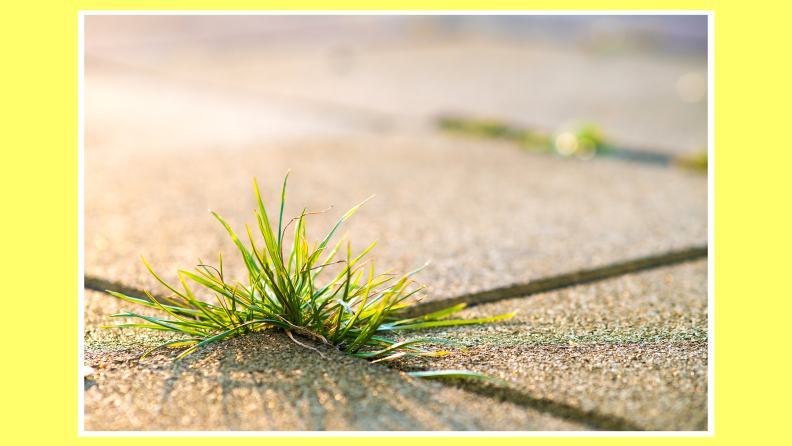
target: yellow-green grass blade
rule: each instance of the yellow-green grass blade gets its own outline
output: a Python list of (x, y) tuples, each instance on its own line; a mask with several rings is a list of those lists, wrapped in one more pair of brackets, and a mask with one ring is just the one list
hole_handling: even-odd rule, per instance
[[(195, 308), (187, 301), (183, 299), (179, 302), (177, 299), (170, 296), (164, 296), (159, 300), (162, 300), (169, 304), (172, 307), (179, 307), (180, 309), (195, 310)], [(184, 311), (181, 312), (184, 313)]]
[(261, 267), (260, 269), (269, 269), (269, 263), (266, 259), (266, 255), (264, 250), (262, 250), (262, 254), (265, 254), (265, 258), (259, 253), (258, 249), (255, 244), (249, 225), (246, 224), (246, 230), (248, 234), (250, 243), (254, 254), (256, 259), (259, 263)]
[(183, 275), (197, 283), (201, 285), (225, 296), (230, 297), (231, 295), (225, 287), (221, 285), (214, 282), (210, 281), (203, 277), (199, 276), (187, 271), (179, 270), (178, 273)]
[(202, 341), (202, 339), (188, 339), (184, 340), (179, 340), (175, 341), (167, 342), (151, 349), (144, 353), (139, 359), (143, 359), (151, 353), (158, 350), (162, 348), (169, 347), (169, 346), (174, 347), (180, 346), (186, 344), (192, 344), (197, 343)]
[[(173, 321), (158, 318), (159, 320), (172, 323), (178, 325), (183, 325), (188, 327), (209, 329), (210, 330), (218, 328), (214, 324), (194, 319), (186, 319), (179, 316), (175, 312), (181, 310), (172, 310), (156, 301), (146, 290), (145, 292), (156, 305), (148, 305), (154, 308), (158, 308), (179, 320)], [(124, 315), (113, 315), (109, 317), (129, 317)], [(199, 310), (198, 315), (202, 314)]]
[(363, 205), (375, 196), (373, 195), (361, 203), (351, 209), (342, 217), (331, 231), (320, 244), (320, 248), (324, 248), (334, 233), (343, 221), (344, 221)]
[(400, 330), (424, 328), (432, 327), (445, 326), (465, 325), (482, 324), (510, 318), (516, 315), (517, 311), (505, 315), (501, 315), (488, 318), (465, 320), (434, 321), (432, 321), (401, 326), (390, 327), (389, 330)]
[[(332, 336), (329, 342), (335, 345), (342, 340), (338, 339), (338, 338), (343, 312), (340, 308), (337, 311), (333, 312), (331, 317), (329, 319), (331, 322), (331, 326), (336, 325), (332, 332)], [(344, 293), (341, 300), (346, 301), (349, 294), (349, 291), (352, 279), (352, 271), (350, 268), (349, 260), (351, 256), (351, 241), (347, 241), (347, 256), (348, 266), (345, 271), (346, 277), (344, 289)], [(336, 313), (338, 314), (336, 322), (334, 324), (332, 321)], [(338, 305), (334, 306), (338, 308)]]
[[(203, 327), (197, 327), (191, 324), (189, 324), (179, 321), (174, 321), (165, 319), (157, 318), (152, 318), (162, 323), (174, 325), (178, 327), (184, 327), (187, 329), (194, 329), (198, 330)], [(108, 318), (130, 318), (135, 317), (125, 313), (119, 313), (108, 316)], [(207, 336), (207, 333), (194, 333), (194, 335)], [(221, 326), (219, 327), (212, 327), (206, 330), (215, 330), (219, 328), (224, 328)], [(166, 329), (173, 331), (170, 327)]]
[(396, 284), (392, 288), (387, 290), (367, 304), (366, 312), (363, 313), (363, 318), (369, 317), (372, 314), (376, 313), (378, 310), (374, 308), (369, 309), (368, 307), (372, 307), (378, 300), (383, 299), (386, 301), (391, 301), (385, 311), (383, 321), (390, 316), (394, 309), (402, 308), (410, 304), (398, 305), (398, 303), (408, 298), (422, 289), (420, 288), (403, 296), (404, 290), (412, 281), (405, 282), (403, 281), (408, 278), (405, 276)]
[[(369, 285), (357, 312), (347, 324), (339, 339), (343, 340), (351, 328), (354, 326), (363, 310), (371, 290), (371, 285), (373, 274), (374, 266), (372, 265), (370, 269), (370, 272), (368, 281)], [(349, 309), (351, 313), (351, 308), (349, 308)]]
[[(288, 290), (282, 290), (278, 283), (272, 275), (278, 271), (273, 272), (268, 268), (262, 269), (265, 275), (266, 279), (265, 278), (266, 285), (272, 292), (278, 304), (279, 304), (283, 307), (290, 307), (291, 304), (286, 295), (288, 292)], [(288, 311), (293, 311), (293, 308), (283, 308)], [(269, 294), (265, 292), (265, 293), (269, 299)]]
[(268, 277), (272, 278), (273, 276), (278, 278), (278, 282), (271, 278), (272, 283), (276, 283), (282, 287), (286, 287), (285, 283), (281, 278), (286, 276), (282, 256), (277, 242), (273, 237), (268, 223), (266, 220), (266, 215), (263, 217), (254, 211), (259, 225), (259, 228), (264, 238), (267, 252), (267, 257), (272, 260), (271, 264), (273, 268), (272, 272), (268, 274)]
[(370, 342), (374, 342), (387, 346), (397, 343), (397, 341), (387, 338), (379, 336), (373, 335)]
[(231, 228), (220, 215), (212, 211), (211, 213), (218, 219), (225, 228), (240, 251), (242, 253), (243, 259), (248, 270), (258, 272), (258, 266), (253, 260), (250, 253), (247, 249), (242, 243)]
[(418, 268), (406, 274), (407, 277), (410, 277), (418, 273), (427, 267), (430, 263), (428, 260), (425, 264)]
[(389, 356), (383, 357), (370, 362), (373, 363), (371, 364), (383, 361), (389, 361), (397, 359), (406, 355), (408, 353), (404, 351), (400, 352), (396, 353)]
[(224, 327), (224, 323), (219, 319), (223, 319), (218, 315), (214, 314), (212, 310), (213, 306), (199, 301), (194, 297), (185, 280), (181, 272), (179, 272), (180, 280), (185, 291), (189, 297), (191, 303), (197, 306), (202, 313), (209, 319), (220, 327)]
[(402, 308), (409, 305), (411, 303), (407, 303), (404, 305), (398, 305), (398, 304), (411, 297), (425, 288), (422, 284), (420, 287), (413, 291), (406, 294), (402, 291), (398, 294), (397, 298), (394, 302), (392, 306), (391, 311), (389, 311), (389, 315), (392, 313), (394, 308)]
[[(173, 320), (165, 319), (157, 317), (150, 317), (151, 319), (155, 319), (161, 322), (182, 326), (189, 327), (187, 328), (193, 327), (193, 322), (203, 323), (197, 321), (185, 322), (178, 320)], [(128, 318), (137, 317), (130, 315), (128, 310), (123, 310), (122, 309), (123, 313), (119, 313), (113, 314), (108, 316), (108, 318)], [(210, 328), (215, 330), (215, 327)], [(193, 328), (199, 328), (198, 326)]]
[(427, 378), (470, 378), (495, 382), (508, 387), (508, 383), (500, 379), (492, 377), (479, 373), (462, 370), (440, 370), (438, 371), (430, 371), (408, 372), (407, 374), (414, 377)]
[[(99, 327), (102, 329), (128, 328), (142, 328), (158, 330), (173, 332), (173, 330), (159, 325), (148, 324), (136, 323), (130, 323), (126, 324), (121, 324)], [(124, 315), (126, 317), (130, 316)]]
[[(204, 337), (209, 335), (213, 331), (224, 327), (220, 326), (207, 326), (206, 322), (192, 321), (187, 321), (173, 320), (156, 317), (148, 317), (135, 313), (135, 317), (139, 317), (154, 323), (165, 324), (165, 326), (175, 326), (180, 332)], [(115, 314), (108, 317), (133, 317), (128, 314), (134, 314), (128, 310), (124, 310), (127, 314)]]
[(290, 173), (290, 169), (288, 169), (283, 184), (282, 191), (280, 212), (278, 230), (278, 234), (281, 234), (282, 228), (283, 213), (284, 209), (285, 201), (285, 195), (287, 183), (288, 178)]
[(176, 312), (169, 309), (165, 306), (158, 302), (149, 292), (144, 290), (145, 293), (149, 298), (152, 301), (162, 310), (171, 316), (180, 321), (190, 324), (190, 326), (196, 325), (198, 326), (202, 326), (206, 325), (201, 322), (194, 319), (188, 320), (178, 315)]
[(291, 274), (293, 262), (295, 265), (295, 273), (300, 271), (302, 269), (300, 263), (300, 241), (301, 229), (305, 222), (305, 215), (307, 208), (303, 208), (303, 211), (298, 219), (294, 229), (294, 238), (292, 246), (292, 250), (289, 257), (289, 263), (287, 269)]
[[(121, 293), (114, 292), (109, 290), (104, 290), (108, 293), (114, 296), (127, 301), (144, 306), (154, 308), (159, 308), (156, 304), (147, 300), (133, 297), (125, 295)], [(165, 305), (173, 310), (193, 315), (200, 316), (201, 314), (200, 310), (195, 309), (191, 308), (175, 307)]]
[(399, 352), (389, 356), (383, 357), (370, 362), (374, 363), (382, 361), (389, 361), (397, 359), (401, 357), (408, 356), (442, 356), (447, 355), (452, 353), (446, 351), (432, 352), (419, 352), (399, 351)]
[(421, 343), (436, 343), (453, 345), (466, 352), (468, 351), (458, 342), (452, 340), (432, 338), (423, 337), (410, 340), (393, 343), (381, 351), (357, 353), (353, 355), (364, 358), (370, 358), (380, 356), (395, 351), (408, 349), (414, 351), (416, 355), (428, 356), (449, 354), (449, 352), (430, 352), (421, 348), (413, 347), (413, 345)]
[[(357, 352), (352, 355), (363, 358), (372, 358), (384, 355), (411, 345), (430, 342), (430, 340), (426, 338), (419, 338), (405, 341), (397, 342), (393, 344), (382, 350), (373, 352)], [(419, 350), (420, 351), (426, 351), (424, 350)]]
[(280, 233), (275, 237), (269, 223), (268, 215), (262, 201), (259, 189), (255, 177), (254, 179), (254, 186), (261, 216), (257, 211), (256, 214), (260, 230), (264, 238), (270, 258), (279, 260), (274, 262), (276, 269), (282, 272), (283, 266), (283, 260), (280, 253), (280, 242), (279, 244)]
[[(249, 296), (246, 290), (246, 287), (238, 281), (233, 281), (238, 285), (234, 287), (220, 280), (219, 280), (213, 276), (205, 274), (205, 273), (196, 267), (195, 270), (211, 283), (215, 284), (214, 290), (221, 293), (228, 298), (231, 298), (234, 292), (242, 298), (249, 299)], [(198, 282), (201, 284), (208, 287), (205, 282)], [(241, 286), (242, 291), (238, 290)], [(184, 272), (180, 270), (179, 273)]]
[[(352, 255), (348, 256), (347, 266), (336, 278), (334, 282), (340, 280), (343, 276), (347, 275), (347, 271), (353, 270), (354, 265), (364, 256), (378, 243), (378, 238), (367, 248), (359, 255), (355, 259), (350, 261), (349, 259)], [(359, 268), (362, 267), (365, 263), (364, 264), (357, 267)], [(354, 270), (358, 270), (355, 267)]]
[(371, 316), (353, 343), (343, 351), (350, 353), (356, 353), (362, 346), (368, 342), (370, 338), (374, 335), (384, 319), (387, 309), (389, 297), (385, 298), (375, 312)]
[[(254, 303), (251, 290), (256, 290), (252, 285), (250, 289), (235, 279), (234, 283), (236, 283), (236, 298), (238, 302), (244, 302), (249, 305), (253, 305)], [(262, 273), (261, 271), (257, 277), (260, 278)]]
[(448, 355), (453, 353), (446, 351), (439, 351), (437, 352), (406, 352), (407, 357), (408, 356), (443, 356)]
[[(322, 265), (326, 265), (330, 263), (345, 239), (347, 235), (345, 233), (341, 238), (333, 250), (329, 254), (322, 263)], [(324, 266), (317, 268), (316, 273), (313, 273), (313, 277), (316, 278), (320, 272), (324, 270)], [(314, 254), (312, 254), (312, 258), (320, 252), (324, 248), (314, 249)]]
[[(182, 328), (180, 327), (172, 321), (167, 321), (142, 315), (126, 310), (125, 311), (129, 315), (143, 319), (154, 324), (163, 326), (173, 331), (189, 334), (201, 336), (206, 336), (206, 333), (201, 331), (195, 330), (188, 328)], [(123, 317), (123, 315), (114, 315), (110, 317)]]
[(404, 325), (414, 323), (421, 321), (427, 321), (436, 320), (457, 312), (465, 308), (467, 306), (466, 302), (458, 305), (454, 306), (432, 313), (426, 315), (413, 318), (409, 319), (400, 320), (393, 323), (394, 326), (400, 325)]
[[(217, 299), (229, 320), (231, 325), (235, 328), (237, 328), (237, 324), (233, 316), (234, 316), (229, 310), (223, 302), (221, 298), (216, 293), (215, 296)], [(240, 334), (242, 333), (237, 333)]]
[(150, 266), (142, 255), (141, 254), (141, 258), (149, 271), (157, 280), (167, 288), (180, 297), (184, 298), (186, 300), (188, 299), (172, 287), (166, 283), (160, 278), (156, 274)]

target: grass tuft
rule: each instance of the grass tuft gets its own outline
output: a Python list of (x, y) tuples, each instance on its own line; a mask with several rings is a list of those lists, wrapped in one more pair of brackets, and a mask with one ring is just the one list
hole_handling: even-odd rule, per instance
[[(137, 323), (123, 323), (102, 328), (139, 327), (181, 334), (188, 338), (166, 342), (147, 351), (142, 357), (163, 348), (187, 348), (176, 356), (177, 361), (207, 344), (249, 334), (267, 328), (283, 329), (294, 342), (318, 352), (294, 339), (293, 334), (303, 335), (352, 355), (376, 362), (392, 360), (407, 356), (439, 356), (450, 352), (433, 352), (420, 348), (420, 344), (450, 342), (436, 339), (420, 338), (398, 342), (383, 336), (382, 332), (439, 326), (487, 323), (511, 317), (514, 313), (490, 318), (470, 320), (449, 320), (445, 318), (465, 308), (460, 305), (416, 318), (405, 319), (398, 317), (398, 311), (410, 305), (409, 299), (424, 288), (411, 278), (427, 265), (399, 277), (389, 274), (375, 274), (373, 264), (367, 267), (361, 260), (375, 245), (377, 241), (353, 258), (351, 244), (347, 240), (344, 259), (334, 260), (344, 244), (344, 236), (330, 249), (328, 244), (338, 227), (367, 201), (362, 202), (347, 212), (324, 239), (311, 245), (306, 240), (306, 216), (322, 212), (302, 214), (284, 223), (283, 216), (288, 172), (283, 186), (277, 232), (272, 228), (255, 179), (254, 186), (259, 207), (255, 212), (259, 230), (264, 240), (264, 247), (256, 246), (250, 227), (246, 225), (250, 247), (245, 246), (219, 214), (211, 212), (225, 228), (241, 253), (248, 275), (246, 283), (225, 280), (221, 254), (217, 267), (201, 262), (193, 272), (179, 270), (181, 290), (164, 282), (143, 258), (144, 263), (153, 276), (174, 294), (172, 298), (154, 299), (147, 291), (150, 301), (107, 290), (110, 294), (133, 303), (161, 310), (170, 317), (149, 317), (129, 311), (109, 316), (140, 319)], [(431, 371), (412, 374), (423, 377), (465, 377), (493, 380), (485, 375), (463, 371)], [(319, 286), (319, 277), (327, 265), (343, 263), (345, 268)], [(197, 286), (207, 289), (216, 297), (216, 305), (196, 299), (193, 289)], [(294, 238), (285, 255), (284, 234), (293, 223)]]

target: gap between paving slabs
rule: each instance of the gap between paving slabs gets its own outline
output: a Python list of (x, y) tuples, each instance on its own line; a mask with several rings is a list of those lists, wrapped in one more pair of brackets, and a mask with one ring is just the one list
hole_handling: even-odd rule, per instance
[[(296, 345), (283, 332), (268, 330), (210, 345), (175, 363), (167, 352), (157, 352), (143, 359), (138, 359), (144, 347), (129, 347), (130, 340), (148, 343), (154, 335), (140, 328), (123, 333), (105, 330), (87, 334), (86, 364), (97, 369), (91, 378), (97, 383), (85, 392), (85, 430), (193, 430), (291, 431), (314, 430), (370, 431), (409, 430), (585, 430), (591, 427), (543, 412), (443, 385), (438, 381), (413, 378), (380, 364), (369, 365), (366, 361), (318, 344), (328, 359)], [(127, 302), (86, 289), (86, 327), (95, 328), (103, 324), (104, 314), (132, 306)]]
[[(469, 306), (529, 295), (553, 290), (565, 287), (604, 279), (629, 273), (706, 257), (708, 252), (708, 246), (703, 246), (668, 252), (663, 254), (644, 257), (601, 267), (593, 268), (532, 281), (525, 284), (519, 284), (442, 300), (416, 304), (409, 307), (401, 313), (404, 318), (411, 318), (421, 316), (460, 304), (465, 304)], [(85, 275), (83, 280), (85, 288), (105, 293), (110, 290), (133, 297), (150, 301), (145, 291), (100, 278)], [(153, 296), (159, 303), (169, 303), (159, 296)]]
[(505, 401), (521, 402), (525, 407), (543, 406), (544, 410), (562, 415), (573, 406), (577, 422), (595, 421), (604, 429), (633, 429), (685, 431), (706, 430), (708, 419), (707, 399), (708, 389), (708, 326), (707, 260), (701, 259), (516, 299), (505, 300), (467, 308), (460, 313), (460, 318), (478, 318), (507, 311), (520, 310), (515, 318), (498, 325), (474, 326), (466, 330), (449, 327), (422, 329), (416, 336), (435, 336), (462, 343), (471, 350), (466, 354), (435, 358), (431, 361), (408, 359), (393, 366), (404, 371), (437, 368), (463, 368), (497, 377), (510, 383), (509, 389), (489, 388), (462, 381), (458, 387)]
[(708, 246), (701, 246), (655, 255), (604, 266), (536, 280), (523, 284), (519, 284), (442, 300), (416, 304), (406, 309), (403, 313), (405, 317), (416, 317), (461, 304), (474, 305), (492, 302), (512, 298), (521, 297), (565, 287), (623, 275), (629, 273), (696, 259), (706, 257), (708, 252)]
[[(416, 305), (406, 316), (410, 317), (418, 316), (463, 303), (471, 306), (539, 293), (623, 275), (628, 273), (651, 269), (706, 257), (707, 246), (669, 252), (663, 254), (641, 258), (597, 268), (584, 270), (538, 280), (525, 284), (520, 284), (443, 300)], [(594, 429), (621, 431), (643, 430), (640, 426), (623, 417), (601, 413), (596, 410), (584, 410), (573, 405), (544, 398), (536, 398), (519, 391), (491, 386), (476, 382), (467, 382), (460, 380), (451, 380), (446, 383), (479, 395), (523, 407), (536, 410), (587, 425)], [(85, 287), (98, 291), (112, 289), (131, 296), (148, 299), (143, 291), (97, 278), (85, 277)], [(158, 296), (153, 297), (159, 300)]]

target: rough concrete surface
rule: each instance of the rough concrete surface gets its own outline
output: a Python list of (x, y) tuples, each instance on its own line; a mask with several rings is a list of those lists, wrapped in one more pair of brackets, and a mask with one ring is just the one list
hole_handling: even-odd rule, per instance
[(253, 178), (257, 177), (272, 222), (276, 226), (283, 175), (292, 167), (284, 219), (297, 216), (306, 205), (309, 212), (336, 206), (325, 214), (308, 217), (309, 240), (323, 238), (345, 211), (374, 194), (378, 194), (339, 229), (338, 238), (348, 230), (356, 253), (377, 239), (381, 240), (371, 253), (380, 271), (390, 268), (406, 273), (430, 259), (432, 263), (417, 279), (428, 286), (430, 299), (454, 296), (706, 243), (707, 231), (706, 178), (675, 170), (603, 160), (584, 163), (516, 150), (506, 145), (429, 137), (420, 140), (394, 137), (358, 138), (277, 147), (266, 146), (228, 151), (179, 151), (142, 154), (94, 148), (86, 152), (85, 274), (163, 293), (138, 257), (143, 254), (162, 277), (174, 283), (177, 269), (192, 270), (200, 258), (215, 265), (220, 251), (231, 276), (240, 281), (238, 252), (220, 224), (206, 210), (210, 208), (224, 217), (243, 240), (247, 239), (244, 223), (255, 224)]
[(511, 399), (571, 406), (584, 412), (580, 417), (600, 417), (627, 428), (657, 430), (706, 430), (707, 410), (708, 318), (706, 261), (697, 261), (548, 293), (473, 307), (457, 314), (461, 318), (479, 318), (520, 310), (515, 318), (484, 326), (444, 327), (405, 334), (401, 337), (428, 336), (454, 340), (468, 347), (470, 352), (424, 360), (415, 358), (402, 361), (398, 367), (408, 370), (431, 368), (448, 368), (473, 370), (506, 380), (512, 387)]
[(279, 331), (271, 330), (206, 346), (176, 363), (170, 351), (154, 354), (141, 360), (137, 359), (146, 349), (134, 343), (151, 344), (157, 342), (140, 329), (126, 329), (120, 334), (97, 329), (106, 315), (124, 308), (141, 311), (133, 305), (102, 293), (86, 291), (86, 364), (98, 370), (87, 379), (85, 394), (85, 429), (105, 431), (162, 430), (259, 430), (268, 431), (291, 430), (392, 431), (407, 430), (574, 430), (591, 429), (586, 424), (570, 421), (533, 409), (420, 379), (320, 346), (326, 358), (295, 344)]

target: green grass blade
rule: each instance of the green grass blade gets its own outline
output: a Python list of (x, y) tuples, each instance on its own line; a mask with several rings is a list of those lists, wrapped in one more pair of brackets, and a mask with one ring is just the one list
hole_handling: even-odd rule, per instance
[(200, 326), (204, 326), (204, 324), (199, 321), (186, 319), (180, 316), (174, 311), (170, 310), (165, 306), (158, 302), (148, 291), (144, 291), (151, 301), (152, 301), (162, 310), (174, 318), (178, 320), (191, 325)]
[(395, 343), (384, 349), (379, 351), (371, 352), (360, 352), (352, 354), (357, 357), (366, 358), (373, 358), (387, 354), (402, 348), (416, 344), (429, 342), (430, 340), (426, 338), (419, 338)]
[[(128, 296), (126, 295), (108, 290), (104, 290), (108, 293), (114, 296), (127, 301), (144, 306), (155, 308), (159, 308), (156, 304), (147, 300)], [(164, 305), (172, 310), (177, 311), (184, 313), (188, 313), (192, 315), (200, 316), (201, 312), (196, 309), (190, 309), (181, 307), (177, 307)]]
[[(288, 178), (290, 173), (290, 168), (286, 174), (283, 185), (282, 191), (281, 204), (278, 229), (278, 234), (280, 235), (282, 230), (282, 226), (283, 214), (285, 202), (285, 195), (287, 183)], [(278, 246), (280, 249), (280, 241)]]
[(337, 223), (330, 233), (324, 239), (319, 246), (320, 249), (323, 249), (327, 244), (330, 239), (339, 226), (344, 221), (350, 216), (358, 209), (367, 202), (375, 196), (373, 195), (361, 203), (349, 210)]
[(388, 328), (382, 328), (382, 330), (402, 330), (424, 328), (443, 326), (470, 325), (487, 323), (510, 318), (516, 315), (517, 311), (505, 315), (501, 315), (487, 318), (468, 320), (432, 321), (414, 324), (399, 326), (395, 326)]
[(174, 321), (167, 321), (142, 315), (126, 310), (125, 310), (130, 316), (137, 317), (145, 320), (154, 324), (162, 326), (173, 331), (194, 335), (202, 336), (206, 336), (206, 333), (201, 331), (195, 330), (188, 328), (183, 328), (176, 325), (172, 323)]
[(368, 281), (368, 286), (366, 292), (358, 309), (357, 313), (355, 313), (351, 320), (347, 323), (346, 327), (339, 337), (339, 340), (343, 340), (354, 325), (357, 321), (361, 314), (364, 310), (364, 307), (369, 296), (371, 289), (374, 268), (372, 264), (370, 269), (370, 273)]
[(416, 323), (420, 321), (427, 321), (436, 320), (457, 312), (465, 308), (468, 304), (464, 303), (422, 316), (409, 319), (400, 320), (393, 323), (394, 326), (401, 325)]
[(191, 343), (197, 343), (202, 341), (202, 339), (187, 339), (183, 340), (180, 340), (167, 342), (151, 349), (144, 353), (139, 359), (143, 359), (151, 353), (162, 348), (170, 346), (175, 346), (180, 344)]
[[(99, 327), (102, 329), (127, 328), (142, 328), (158, 330), (173, 332), (173, 330), (169, 328), (158, 325), (149, 324), (133, 323), (129, 323), (127, 324), (121, 324)], [(129, 317), (128, 315), (124, 315), (124, 317)]]
[(179, 277), (185, 291), (189, 297), (191, 303), (197, 306), (202, 313), (210, 320), (216, 324), (218, 328), (224, 327), (224, 323), (220, 321), (223, 319), (212, 311), (212, 306), (202, 302), (198, 301), (194, 297), (185, 280), (181, 272), (179, 272)]
[(160, 278), (156, 275), (150, 266), (146, 261), (144, 257), (141, 254), (141, 258), (149, 271), (160, 283), (177, 295), (187, 300), (186, 297), (166, 283)]
[[(322, 265), (326, 265), (330, 263), (345, 239), (347, 235), (343, 235), (335, 247), (328, 255), (322, 263)], [(323, 272), (324, 266), (318, 268), (313, 274), (314, 280), (322, 270)], [(312, 258), (319, 252), (325, 248), (314, 249), (314, 254), (310, 257)]]
[(212, 211), (211, 213), (218, 219), (225, 228), (240, 251), (241, 252), (246, 266), (249, 271), (254, 271), (258, 272), (258, 265), (254, 262), (250, 252), (246, 248), (239, 239), (234, 232), (221, 216), (216, 213)]

